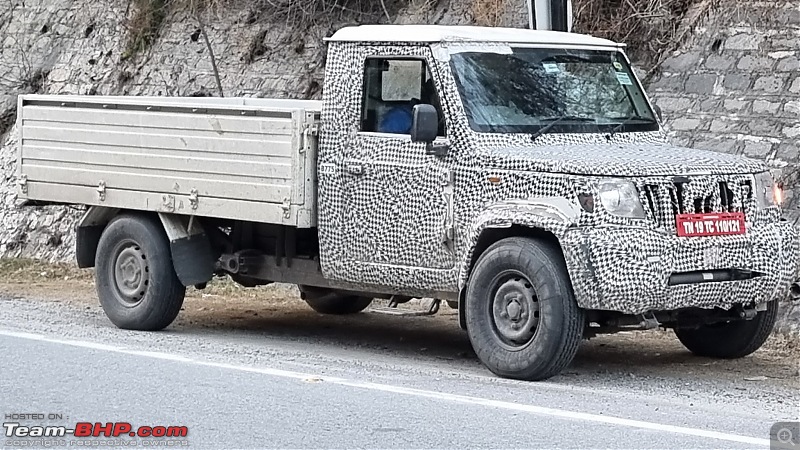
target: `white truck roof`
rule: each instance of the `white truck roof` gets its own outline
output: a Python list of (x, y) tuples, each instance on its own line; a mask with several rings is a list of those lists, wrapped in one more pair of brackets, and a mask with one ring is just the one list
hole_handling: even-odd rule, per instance
[(342, 28), (325, 40), (334, 41), (365, 42), (423, 42), (427, 43), (444, 42), (496, 42), (530, 44), (550, 44), (620, 48), (626, 45), (604, 39), (582, 34), (517, 28), (435, 25), (361, 25)]

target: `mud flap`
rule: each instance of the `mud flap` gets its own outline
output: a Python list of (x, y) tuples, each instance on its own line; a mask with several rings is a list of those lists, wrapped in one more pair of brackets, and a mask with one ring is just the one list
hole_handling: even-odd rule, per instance
[(92, 225), (90, 226), (79, 226), (76, 230), (76, 261), (79, 268), (90, 268), (95, 266), (96, 251), (103, 231), (106, 225)]
[(91, 206), (84, 214), (76, 228), (76, 261), (79, 268), (88, 268), (95, 267), (95, 261), (96, 253), (101, 236), (107, 224), (119, 211), (119, 209), (94, 206)]
[(459, 294), (458, 316), (458, 321), (460, 329), (465, 330), (467, 329), (466, 316), (465, 298), (466, 292), (466, 288), (461, 290)]
[(177, 276), (184, 286), (192, 286), (205, 283), (212, 279), (215, 261), (210, 241), (197, 220), (191, 217), (171, 214), (158, 213), (169, 239), (173, 265)]

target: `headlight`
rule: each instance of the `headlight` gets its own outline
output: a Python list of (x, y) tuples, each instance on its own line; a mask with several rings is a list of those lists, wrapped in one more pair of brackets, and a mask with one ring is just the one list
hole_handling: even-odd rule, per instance
[(599, 198), (604, 208), (611, 214), (622, 217), (645, 219), (645, 214), (640, 200), (638, 191), (634, 184), (628, 181), (610, 179), (608, 180), (602, 180), (599, 184)]
[(764, 172), (755, 175), (755, 182), (754, 193), (758, 206), (762, 208), (781, 204), (783, 199), (783, 191), (781, 186), (775, 182), (770, 172)]

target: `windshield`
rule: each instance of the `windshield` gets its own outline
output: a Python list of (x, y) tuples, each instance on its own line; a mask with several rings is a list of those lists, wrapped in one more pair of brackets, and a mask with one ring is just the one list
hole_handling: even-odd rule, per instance
[(572, 133), (613, 131), (658, 131), (657, 122), (623, 55), (618, 51), (514, 48), (510, 54), (475, 52), (454, 53), (451, 57), (451, 65), (471, 128), (476, 131), (498, 133), (535, 133), (547, 126), (546, 132), (565, 132)]

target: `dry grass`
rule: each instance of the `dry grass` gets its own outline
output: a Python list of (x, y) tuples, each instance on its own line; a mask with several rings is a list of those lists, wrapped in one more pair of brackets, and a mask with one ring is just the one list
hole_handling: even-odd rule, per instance
[(236, 2), (233, 0), (166, 0), (168, 7), (174, 10), (184, 10), (193, 15), (204, 13), (212, 15), (219, 15), (224, 12), (227, 8)]
[(412, 4), (419, 4), (421, 0), (399, 0), (395, 1), (381, 0), (313, 0), (302, 2), (294, 0), (249, 0), (249, 7), (252, 12), (250, 20), (276, 24), (281, 24), (293, 30), (307, 30), (311, 27), (320, 26), (324, 28), (337, 23), (378, 23), (385, 19), (391, 22), (395, 17), (400, 8)]
[[(23, 296), (29, 293), (35, 297), (43, 296), (49, 297), (48, 292), (54, 297), (68, 295), (71, 299), (78, 298), (89, 298), (94, 296), (94, 269), (81, 269), (70, 263), (60, 263), (54, 264), (41, 262), (33, 259), (0, 258), (0, 292)], [(275, 292), (279, 292), (283, 295), (294, 296), (295, 292), (284, 286), (266, 286), (254, 288), (245, 288), (226, 277), (214, 278), (203, 291), (191, 288), (187, 290), (187, 297), (220, 297), (242, 299), (242, 300), (262, 298)]]
[(126, 25), (128, 32), (128, 39), (126, 47), (122, 55), (123, 60), (127, 59), (148, 49), (156, 39), (162, 24), (167, 14), (167, 0), (133, 0), (129, 7), (133, 9), (130, 11)]
[(16, 106), (13, 106), (9, 109), (4, 111), (0, 110), (0, 136), (2, 136), (11, 129), (14, 124), (16, 120)]
[(4, 258), (0, 260), (0, 271), (3, 283), (29, 283), (64, 280), (91, 280), (93, 273), (91, 270), (83, 270), (72, 264), (63, 263), (57, 264), (44, 263), (36, 260), (29, 259)]
[[(304, 2), (293, 0), (131, 0), (131, 10), (128, 15), (128, 43), (122, 58), (128, 58), (149, 48), (157, 37), (162, 25), (170, 14), (180, 12), (207, 23), (231, 10), (248, 11), (247, 24), (262, 23), (284, 26), (292, 30), (306, 31), (313, 27), (329, 27), (336, 23), (376, 23), (385, 19), (391, 22), (401, 8), (406, 7), (417, 10), (434, 8), (438, 0), (396, 0), (392, 1), (356, 0), (312, 0)], [(715, 0), (574, 0), (575, 31), (603, 37), (628, 44), (632, 58), (642, 67), (649, 70), (656, 66), (679, 44), (687, 28), (684, 19), (692, 7), (697, 4), (710, 6)], [(471, 0), (470, 11), (474, 24), (486, 26), (499, 26), (509, 0)]]
[(472, 0), (470, 7), (470, 11), (473, 18), (474, 24), (482, 26), (499, 26), (501, 20), (502, 12), (505, 8), (506, 0)]
[[(692, 26), (684, 20), (694, 5), (700, 5), (702, 10), (710, 8), (713, 0), (573, 0), (573, 9), (575, 26), (573, 31), (593, 35), (628, 44), (630, 54), (633, 60), (650, 72), (673, 50), (679, 45), (687, 29)], [(693, 19), (698, 19), (703, 14), (697, 14)]]
[(175, 12), (180, 11), (197, 18), (201, 16), (216, 17), (222, 14), (228, 6), (233, 4), (235, 0), (130, 0), (126, 26), (128, 33), (127, 44), (122, 56), (124, 60), (148, 50), (157, 38), (161, 28), (169, 15)]
[(293, 31), (306, 32), (313, 27), (329, 28), (338, 23), (377, 23), (383, 20), (392, 21), (401, 8), (408, 7), (418, 10), (431, 9), (438, 0), (313, 0), (302, 2), (295, 0), (131, 0), (127, 17), (128, 40), (122, 59), (127, 59), (147, 50), (156, 39), (161, 28), (171, 15), (184, 15), (194, 18), (199, 24), (210, 23), (232, 11), (240, 11), (248, 15), (244, 22), (247, 26), (259, 23), (281, 26)]
[(408, 0), (408, 9), (411, 14), (419, 14), (432, 11), (437, 4), (437, 0)]
[[(574, 31), (601, 37), (628, 44), (630, 57), (641, 67), (650, 73), (678, 46), (696, 21), (711, 7), (715, 0), (573, 0)], [(503, 13), (507, 8), (509, 0), (471, 0), (469, 6), (473, 22), (482, 26), (501, 26)], [(689, 17), (690, 12), (696, 13)]]

